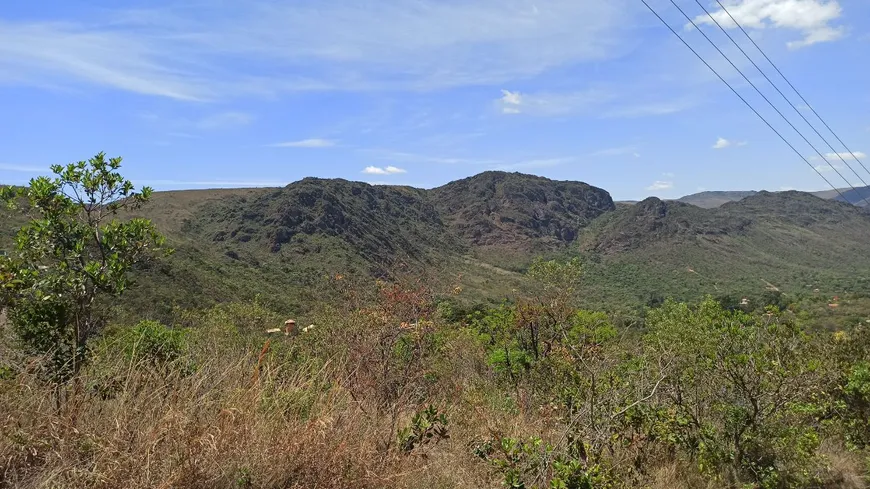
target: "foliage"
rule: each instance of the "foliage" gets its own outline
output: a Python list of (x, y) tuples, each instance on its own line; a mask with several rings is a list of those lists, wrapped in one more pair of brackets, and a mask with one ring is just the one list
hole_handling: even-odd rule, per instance
[(98, 332), (104, 323), (99, 307), (100, 298), (120, 295), (130, 286), (130, 273), (164, 245), (164, 239), (149, 221), (142, 219), (121, 221), (116, 218), (120, 211), (140, 207), (151, 196), (151, 189), (146, 187), (136, 193), (132, 183), (118, 174), (121, 158), (108, 159), (101, 153), (86, 161), (52, 167), (55, 177), (33, 178), (27, 188), (3, 188), (3, 197), (9, 206), (21, 206), (30, 215), (30, 222), (19, 231), (14, 254), (0, 261), (0, 274), (3, 278), (3, 303), (9, 308), (9, 318), (23, 345), (30, 353), (50, 356), (51, 377), (59, 383), (76, 374), (85, 360), (87, 340)]
[(558, 454), (552, 445), (545, 444), (541, 438), (534, 437), (527, 440), (503, 437), (495, 440), (489, 440), (476, 444), (473, 450), (476, 456), (488, 462), (493, 469), (501, 476), (505, 487), (513, 489), (528, 489), (548, 487), (552, 489), (592, 489), (614, 487), (613, 481), (604, 467), (596, 464), (589, 464), (581, 444), (573, 457)]
[(851, 371), (846, 384), (843, 388), (844, 400), (850, 414), (847, 424), (848, 441), (861, 449), (870, 445), (870, 364), (862, 362), (855, 365)]
[[(72, 357), (80, 370), (63, 410), (46, 403), (56, 388), (36, 380), (34, 364), (0, 340), (0, 376), (0, 402), (10, 423), (0, 423), (0, 486), (117, 487), (439, 487), (612, 488), (863, 488), (870, 443), (870, 300), (866, 295), (829, 293), (820, 281), (833, 277), (830, 288), (860, 286), (867, 224), (847, 207), (794, 195), (760, 194), (713, 211), (654, 200), (610, 212), (589, 203), (604, 194), (581, 186), (493, 173), (446, 189), (426, 191), (311, 179), (280, 189), (163, 193), (151, 207), (119, 208), (100, 228), (151, 213), (182, 251), (164, 261), (130, 263), (123, 274), (108, 267), (105, 281), (71, 274), (77, 265), (53, 258), (34, 267), (14, 267), (29, 250), (14, 252), (2, 277), (11, 322), (28, 354), (53, 350), (48, 372), (63, 372)], [(92, 342), (77, 345), (66, 336), (70, 295), (50, 293), (51, 277), (105, 285), (92, 301)], [(289, 317), (317, 327), (300, 335), (266, 334)], [(102, 264), (99, 245), (93, 243), (65, 254)], [(41, 216), (41, 208), (21, 199), (31, 190), (4, 191), (17, 206)], [(70, 217), (59, 227), (90, 243), (89, 229)], [(144, 295), (124, 295), (131, 276), (149, 285)], [(665, 298), (695, 298), (714, 289), (718, 298), (682, 303)], [(563, 245), (576, 238), (584, 251), (581, 259)], [(531, 262), (531, 249), (546, 250), (545, 256)], [(848, 270), (833, 262), (852, 257)], [(149, 241), (142, 258), (160, 246)], [(31, 300), (42, 290), (49, 300)], [(796, 238), (808, 249), (793, 250)]]
[(400, 430), (398, 434), (400, 451), (407, 453), (412, 452), (415, 448), (433, 443), (436, 444), (445, 439), (449, 438), (447, 417), (445, 413), (440, 411), (434, 405), (429, 405), (424, 409), (416, 413), (411, 420), (410, 425)]
[(811, 482), (819, 439), (818, 431), (812, 422), (822, 377), (820, 360), (805, 334), (786, 318), (776, 313), (752, 316), (741, 312), (726, 311), (715, 301), (708, 299), (695, 308), (670, 302), (661, 309), (650, 312), (647, 321), (650, 331), (647, 341), (651, 356), (669, 360), (662, 389), (668, 405), (683, 422), (671, 425), (677, 432), (676, 441), (696, 459), (703, 471), (713, 474), (725, 474), (730, 478), (753, 481), (764, 487), (782, 487)]
[(159, 367), (167, 365), (183, 356), (188, 349), (187, 340), (188, 331), (179, 329), (173, 329), (154, 321), (143, 321), (124, 332), (121, 347), (128, 358), (135, 362), (143, 361), (153, 366)]

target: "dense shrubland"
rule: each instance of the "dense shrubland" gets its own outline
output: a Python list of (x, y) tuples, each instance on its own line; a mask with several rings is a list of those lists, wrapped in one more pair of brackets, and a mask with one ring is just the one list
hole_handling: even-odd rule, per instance
[[(317, 326), (295, 337), (263, 333), (285, 320), (260, 300), (177, 311), (170, 325), (147, 320), (132, 325), (114, 322), (107, 307), (125, 287), (96, 287), (91, 302), (64, 289), (111, 278), (108, 284), (124, 285), (140, 256), (125, 253), (138, 242), (161, 244), (144, 222), (137, 223), (114, 258), (127, 266), (90, 274), (103, 262), (100, 243), (54, 249), (86, 258), (84, 268), (41, 257), (38, 265), (24, 254), (3, 259), (5, 318), (0, 346), (0, 487), (309, 487), (714, 488), (863, 488), (870, 468), (870, 328), (861, 297), (842, 298), (845, 315), (834, 318), (821, 299), (794, 303), (776, 293), (747, 307), (724, 297), (689, 305), (660, 299), (640, 317), (627, 318), (578, 308), (585, 298), (580, 261), (536, 261), (527, 273), (535, 292), (507, 299), (502, 305), (468, 307), (460, 283), (435, 291), (426, 278), (397, 278), (389, 282), (339, 274), (323, 278), (312, 293), (322, 301), (298, 322)], [(75, 229), (79, 214), (69, 212), (54, 219), (68, 224), (42, 237), (57, 240), (64, 229)], [(83, 336), (74, 334), (82, 317), (93, 327)], [(73, 304), (81, 308), (79, 316), (64, 314)]]

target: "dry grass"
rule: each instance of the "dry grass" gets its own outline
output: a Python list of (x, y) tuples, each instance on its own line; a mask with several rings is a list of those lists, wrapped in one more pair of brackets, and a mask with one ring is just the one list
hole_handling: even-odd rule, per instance
[(825, 487), (841, 489), (864, 489), (868, 487), (868, 481), (865, 475), (868, 461), (863, 459), (860, 453), (845, 450), (842, 443), (835, 443), (830, 440), (825, 440), (819, 450), (819, 455), (827, 461), (827, 471), (821, 477), (825, 484)]
[[(75, 385), (67, 389), (68, 402), (58, 411), (53, 389), (30, 372), (0, 383), (0, 487), (45, 488), (153, 488), (337, 488), (488, 487), (492, 481), (486, 467), (469, 455), (468, 441), (486, 434), (486, 426), (504, 426), (506, 419), (496, 419), (497, 414), (475, 418), (462, 411), (475, 400), (474, 388), (463, 394), (463, 388), (450, 378), (427, 390), (405, 383), (387, 403), (374, 382), (395, 384), (394, 374), (376, 376), (371, 359), (347, 353), (368, 343), (336, 345), (337, 337), (311, 338), (310, 345), (331, 344), (336, 353), (329, 357), (304, 356), (293, 343), (308, 339), (275, 338), (276, 343), (262, 348), (246, 341), (230, 341), (219, 335), (196, 344), (195, 353), (161, 368), (131, 362), (112, 345), (104, 345)], [(396, 448), (396, 432), (422, 404), (447, 405), (450, 398), (451, 439), (404, 455)], [(416, 372), (407, 372), (409, 379), (420, 380)]]
[[(97, 346), (94, 357), (77, 382), (67, 389), (68, 400), (58, 411), (53, 389), (32, 373), (22, 372), (12, 379), (0, 379), (0, 488), (378, 488), (393, 489), (432, 488), (502, 488), (500, 476), (471, 452), (477, 441), (503, 436), (526, 440), (534, 435), (556, 445), (565, 433), (564, 420), (544, 404), (528, 401), (524, 387), (510, 390), (496, 382), (481, 346), (459, 332), (445, 336), (437, 346), (429, 343), (432, 335), (412, 335), (423, 347), (398, 342), (393, 321), (373, 321), (362, 315), (343, 314), (343, 325), (330, 325), (321, 320), (315, 334), (289, 338), (279, 335), (264, 345), (247, 324), (265, 321), (257, 315), (223, 313), (190, 318), (202, 328), (191, 335), (189, 353), (167, 365), (155, 366), (143, 360), (134, 363), (111, 339)], [(709, 489), (724, 487), (700, 477), (695, 464), (677, 460), (651, 446), (643, 472), (622, 486), (655, 489)], [(430, 403), (447, 412), (450, 438), (403, 454), (397, 445), (397, 433), (420, 408)], [(823, 488), (864, 489), (864, 459), (827, 442), (819, 454), (828, 462)], [(611, 455), (612, 462), (630, 464), (632, 453)], [(395, 365), (384, 359), (398, 356), (408, 359)], [(247, 333), (238, 335), (239, 324), (245, 325)]]
[[(313, 380), (300, 374), (267, 368), (260, 380), (251, 380), (256, 358), (250, 355), (235, 359), (217, 359), (186, 378), (173, 373), (167, 379), (135, 368), (116, 380), (121, 388), (114, 398), (103, 399), (94, 393), (84, 392), (84, 387), (98, 379), (83, 378), (79, 391), (59, 413), (55, 410), (50, 388), (38, 393), (32, 379), (20, 379), (17, 385), (7, 387), (0, 398), (6, 407), (2, 422), (3, 437), (0, 447), (4, 475), (0, 479), (6, 486), (25, 487), (384, 487), (381, 477), (395, 461), (375, 454), (371, 433), (381, 427), (357, 422), (357, 413), (339, 388), (310, 400), (294, 402), (292, 395), (307, 389)], [(308, 417), (298, 416), (292, 411), (304, 408), (310, 411)]]

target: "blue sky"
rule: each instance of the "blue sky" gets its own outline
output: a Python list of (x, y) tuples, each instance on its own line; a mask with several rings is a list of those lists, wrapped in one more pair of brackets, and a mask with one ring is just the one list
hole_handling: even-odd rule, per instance
[[(100, 151), (124, 158), (125, 176), (158, 189), (283, 185), (309, 175), (430, 187), (490, 169), (521, 171), (559, 179), (581, 180), (609, 190), (615, 198), (676, 197), (702, 190), (770, 189), (825, 189), (825, 183), (762, 123), (644, 8), (640, 0), (85, 0), (5, 0), (0, 15), (0, 182), (21, 183), (53, 164), (83, 159)], [(870, 150), (870, 29), (870, 4), (864, 0), (731, 0), (723, 1), (858, 156)], [(834, 183), (845, 186), (828, 163), (798, 138), (705, 41), (667, 0), (651, 2)], [(794, 121), (800, 121), (747, 62), (737, 63)], [(707, 21), (695, 0), (677, 0), (691, 15)], [(728, 39), (708, 22), (701, 27), (725, 47)], [(830, 150), (803, 125), (798, 125), (825, 154)], [(719, 19), (723, 12), (704, 1)], [(732, 45), (726, 52), (741, 60)]]

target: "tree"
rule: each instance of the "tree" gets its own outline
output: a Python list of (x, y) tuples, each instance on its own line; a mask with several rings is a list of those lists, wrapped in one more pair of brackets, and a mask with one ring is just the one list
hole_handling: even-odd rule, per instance
[(130, 273), (156, 252), (164, 249), (165, 240), (147, 219), (118, 220), (118, 212), (139, 209), (149, 198), (153, 190), (144, 186), (139, 192), (117, 172), (122, 158), (106, 158), (103, 152), (88, 160), (50, 167), (55, 177), (39, 177), (31, 180), (26, 188), (0, 188), (0, 198), (9, 207), (25, 213), (30, 221), (17, 233), (15, 250), (6, 257), (0, 257), (0, 307), (7, 309), (9, 321), (27, 353), (45, 356), (49, 360), (47, 372), (53, 381), (61, 384), (78, 374), (86, 357), (88, 339), (98, 332), (106, 321), (98, 306), (99, 298), (120, 296), (131, 284)]
[(668, 359), (671, 363), (659, 392), (661, 405), (667, 418), (658, 429), (695, 457), (702, 469), (711, 473), (724, 472), (735, 481), (754, 481), (762, 487), (800, 487), (812, 473), (819, 436), (813, 422), (823, 378), (822, 364), (814, 343), (795, 323), (779, 313), (752, 315), (738, 311), (728, 311), (709, 297), (696, 308), (668, 301), (662, 308), (651, 311), (647, 319), (648, 333), (646, 341), (651, 359)]

